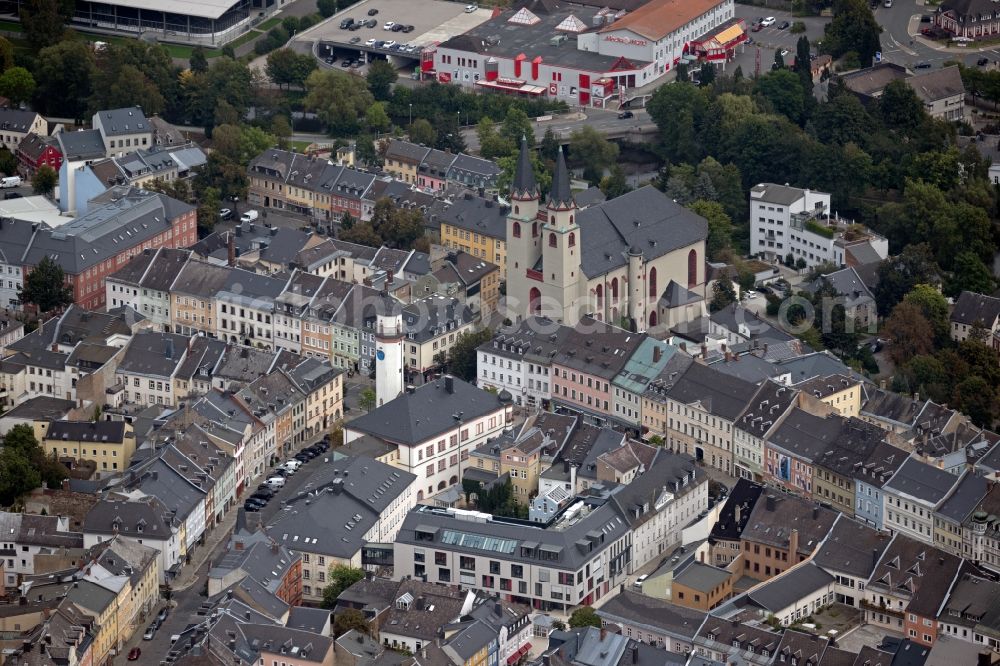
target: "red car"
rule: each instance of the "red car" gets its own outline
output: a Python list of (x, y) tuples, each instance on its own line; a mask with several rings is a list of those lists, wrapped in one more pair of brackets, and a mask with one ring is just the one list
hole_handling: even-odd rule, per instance
[(133, 647), (129, 652), (127, 656), (127, 661), (137, 661), (140, 657), (141, 653), (141, 649), (138, 647)]

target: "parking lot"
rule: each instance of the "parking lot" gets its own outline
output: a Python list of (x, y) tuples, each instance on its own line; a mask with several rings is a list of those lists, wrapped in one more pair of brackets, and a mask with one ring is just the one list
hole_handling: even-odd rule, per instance
[[(332, 57), (336, 59), (360, 59), (364, 64), (375, 54), (392, 58), (416, 60), (420, 58), (420, 47), (442, 42), (465, 32), (487, 20), (492, 13), (485, 8), (466, 13), (464, 3), (439, 0), (364, 0), (336, 14), (297, 38), (311, 40), (318, 45), (314, 52), (322, 61)], [(397, 31), (385, 28), (388, 22), (413, 27), (409, 32)], [(360, 28), (341, 27), (347, 19), (366, 24)]]
[[(794, 58), (798, 39), (805, 34), (813, 44), (822, 39), (828, 19), (817, 17), (793, 17), (790, 13), (758, 7), (738, 4), (734, 7), (736, 16), (745, 20), (749, 36), (754, 42), (743, 47), (732, 62), (726, 64), (726, 72), (731, 72), (738, 66), (742, 68), (744, 75), (749, 76), (755, 72), (758, 48), (760, 52), (760, 73), (765, 73), (770, 70), (773, 63), (775, 51), (785, 49), (788, 53), (784, 57), (785, 64), (790, 66)], [(751, 30), (759, 18), (774, 17), (774, 23), (756, 32)], [(791, 25), (800, 20), (806, 27), (806, 33), (792, 34)], [(789, 28), (783, 29), (779, 27), (784, 22), (789, 22)], [(814, 45), (811, 52), (816, 53), (817, 49)]]

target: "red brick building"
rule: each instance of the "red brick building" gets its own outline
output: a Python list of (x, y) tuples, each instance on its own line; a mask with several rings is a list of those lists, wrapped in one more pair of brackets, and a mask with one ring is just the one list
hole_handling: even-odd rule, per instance
[(14, 221), (15, 224), (34, 224), (33, 232), (22, 256), (21, 266), (24, 277), (47, 255), (64, 269), (69, 284), (73, 286), (74, 302), (86, 309), (102, 309), (105, 305), (105, 278), (120, 269), (134, 256), (146, 249), (188, 247), (197, 241), (196, 207), (160, 194), (129, 187), (113, 188), (94, 200), (87, 213), (54, 229), (38, 223)]
[(58, 173), (62, 163), (62, 154), (58, 147), (58, 142), (50, 137), (43, 137), (30, 132), (19, 144), (15, 154), (18, 165), (18, 171), (23, 178), (30, 179), (41, 165), (48, 165)]

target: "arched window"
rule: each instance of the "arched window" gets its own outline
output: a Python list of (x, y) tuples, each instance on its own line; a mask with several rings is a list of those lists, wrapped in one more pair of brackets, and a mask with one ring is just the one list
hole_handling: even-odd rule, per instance
[(603, 285), (599, 284), (596, 288), (596, 304), (598, 309), (603, 309)]
[(533, 221), (532, 226), (532, 237), (537, 237), (538, 235), (538, 223)]
[(610, 285), (611, 297), (612, 302), (618, 302), (618, 283), (617, 278), (613, 278)]
[(556, 236), (553, 232), (549, 234), (548, 243), (549, 247), (557, 247), (557, 241)]
[(571, 247), (575, 247), (575, 234), (574, 232), (570, 232), (568, 239), (568, 246)]
[(692, 249), (689, 253), (688, 258), (688, 288), (695, 287), (698, 283), (698, 274), (697, 267), (698, 259), (696, 250)]
[(571, 226), (574, 222), (574, 216), (571, 214), (569, 217), (569, 223)]
[(514, 208), (514, 212), (515, 214), (519, 214), (519, 206), (515, 205)]
[(529, 293), (529, 313), (533, 315), (541, 315), (540, 291), (537, 287), (532, 287)]
[(657, 276), (656, 267), (650, 268), (648, 280), (649, 284), (649, 297), (654, 299), (658, 297), (657, 286)]
[(514, 222), (513, 227), (513, 235), (516, 239), (521, 237), (521, 227), (519, 223), (518, 222)]
[(655, 310), (650, 312), (649, 319), (649, 327), (652, 328), (657, 325), (657, 314)]
[(424, 491), (419, 489), (417, 497), (417, 501), (422, 501), (424, 498)]

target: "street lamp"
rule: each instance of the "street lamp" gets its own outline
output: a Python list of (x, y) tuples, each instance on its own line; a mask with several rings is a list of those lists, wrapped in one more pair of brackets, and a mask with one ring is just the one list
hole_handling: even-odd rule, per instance
[(461, 111), (459, 110), (460, 111), (456, 111), (457, 119), (457, 125), (460, 129), (461, 127)]
[(412, 103), (409, 103), (409, 125), (412, 126)]

